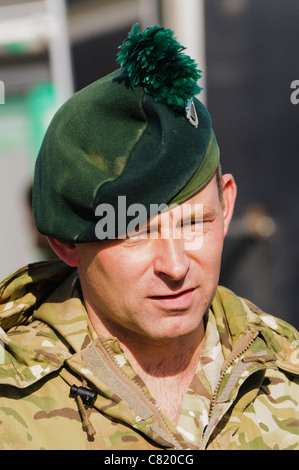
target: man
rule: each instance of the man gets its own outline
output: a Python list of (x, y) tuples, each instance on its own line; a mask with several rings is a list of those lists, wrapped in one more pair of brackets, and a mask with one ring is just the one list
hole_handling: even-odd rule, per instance
[(36, 164), (34, 188), (34, 209), (36, 226), (62, 260), (28, 265), (2, 282), (1, 289), (1, 338), (3, 349), (0, 377), (0, 449), (69, 449), (148, 450), (177, 449), (299, 449), (299, 336), (295, 329), (280, 320), (265, 314), (252, 304), (222, 287), (217, 287), (224, 239), (232, 217), (237, 187), (231, 174), (221, 175), (218, 148), (207, 109), (193, 96), (199, 91), (196, 82), (200, 75), (193, 61), (184, 55), (172, 32), (159, 27), (148, 28), (142, 35), (136, 25), (120, 49), (119, 59), (122, 69), (96, 82), (73, 96), (57, 113), (48, 129)]

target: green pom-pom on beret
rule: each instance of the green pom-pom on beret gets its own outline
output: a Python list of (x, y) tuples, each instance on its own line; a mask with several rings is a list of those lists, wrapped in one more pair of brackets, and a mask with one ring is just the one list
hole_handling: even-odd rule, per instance
[(172, 30), (163, 28), (159, 26), (148, 28), (141, 34), (137, 23), (135, 24), (131, 32), (120, 48), (117, 59), (121, 66), (124, 73), (128, 75), (132, 88), (139, 86), (143, 87), (144, 91), (153, 97), (154, 100), (168, 105), (177, 110), (184, 110), (188, 99), (193, 98), (196, 94), (200, 93), (201, 89), (197, 84), (197, 80), (201, 77), (194, 60), (182, 53), (185, 49), (174, 37), (174, 33)]

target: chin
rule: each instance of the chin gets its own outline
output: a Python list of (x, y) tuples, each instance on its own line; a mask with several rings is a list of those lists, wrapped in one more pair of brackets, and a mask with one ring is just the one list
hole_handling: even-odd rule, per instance
[(159, 321), (159, 327), (147, 332), (146, 336), (151, 339), (155, 341), (169, 342), (169, 341), (181, 338), (195, 333), (201, 329), (201, 320), (199, 321), (198, 317), (192, 321), (187, 321), (183, 318), (179, 316), (175, 318), (167, 319), (167, 322), (163, 320)]

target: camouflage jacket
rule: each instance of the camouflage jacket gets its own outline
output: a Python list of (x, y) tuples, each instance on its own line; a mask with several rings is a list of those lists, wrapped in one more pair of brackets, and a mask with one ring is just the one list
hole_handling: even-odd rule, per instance
[[(147, 450), (218, 449), (299, 449), (299, 336), (297, 331), (286, 323), (262, 312), (249, 302), (241, 299), (225, 288), (219, 286), (211, 308), (219, 334), (223, 363), (209, 403), (209, 415), (197, 442), (192, 442), (163, 414), (139, 377), (126, 372), (117, 358), (122, 352), (115, 338), (97, 338), (89, 322), (80, 294), (76, 271), (59, 261), (37, 263), (21, 269), (3, 281), (0, 289), (0, 449), (69, 449)], [(70, 393), (72, 385), (84, 387), (82, 396)], [(92, 402), (85, 404), (86, 389), (95, 392)]]

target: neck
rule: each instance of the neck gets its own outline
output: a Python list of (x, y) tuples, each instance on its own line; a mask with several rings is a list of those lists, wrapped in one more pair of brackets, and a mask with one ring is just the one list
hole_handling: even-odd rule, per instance
[(183, 337), (176, 338), (161, 342), (141, 338), (133, 343), (120, 340), (123, 348), (128, 357), (137, 368), (141, 375), (145, 374), (150, 377), (158, 379), (165, 377), (171, 377), (180, 376), (186, 374), (189, 370), (193, 370), (197, 363), (203, 346), (204, 331), (203, 326), (197, 331)]
[(134, 370), (142, 379), (161, 408), (171, 421), (176, 424), (179, 417), (184, 396), (194, 376), (203, 346), (204, 340), (204, 323), (202, 321), (197, 329), (188, 335), (176, 338), (170, 338), (161, 340), (157, 340), (143, 336), (135, 332), (131, 332), (101, 319), (93, 312), (86, 307), (91, 321), (98, 335), (105, 337), (117, 337), (119, 342)]
[(151, 394), (168, 418), (176, 425), (178, 421), (180, 414), (184, 397), (191, 382), (195, 374), (197, 366), (203, 346), (204, 338), (204, 329), (202, 324), (201, 330), (192, 335), (177, 339), (162, 345), (152, 344), (144, 342), (138, 347), (126, 343), (122, 343), (122, 347), (137, 374), (141, 377)]
[(189, 334), (181, 337), (157, 339), (145, 336), (136, 332), (133, 332), (101, 318), (87, 305), (87, 310), (92, 324), (97, 334), (103, 337), (116, 337), (132, 365), (139, 372), (155, 378), (171, 376), (178, 376), (195, 367), (199, 359), (204, 341), (204, 323), (202, 321), (197, 329)]

